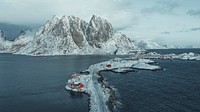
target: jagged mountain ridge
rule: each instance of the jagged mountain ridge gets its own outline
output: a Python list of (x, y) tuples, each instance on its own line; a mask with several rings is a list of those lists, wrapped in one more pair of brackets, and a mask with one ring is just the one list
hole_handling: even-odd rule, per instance
[(6, 41), (6, 37), (3, 31), (1, 29), (0, 32), (0, 53), (5, 52), (9, 53), (10, 51), (10, 49), (12, 42), (11, 42), (7, 40)]
[(20, 50), (21, 48), (26, 46), (29, 42), (33, 40), (33, 35), (34, 35), (31, 29), (27, 29), (25, 30), (21, 30), (19, 36), (12, 42), (11, 49), (10, 48), (11, 52), (16, 52)]
[(130, 50), (132, 50), (136, 48), (129, 38), (124, 35), (120, 33), (114, 32), (112, 25), (106, 20), (98, 16), (94, 15), (93, 15), (89, 23), (77, 17), (71, 16), (63, 16), (63, 17), (59, 19), (59, 18), (55, 16), (37, 31), (32, 41), (29, 41), (26, 45), (22, 47), (17, 51), (14, 52), (18, 54), (35, 55), (57, 55), (80, 54), (115, 54), (113, 53), (120, 54), (128, 54)]
[(172, 45), (162, 44), (157, 43), (152, 41), (144, 40), (140, 40), (142, 41), (137, 42), (137, 47), (141, 49), (174, 49), (179, 47), (177, 47)]
[(111, 24), (106, 20), (100, 17), (93, 15), (93, 16), (90, 21), (86, 31), (87, 38), (86, 38), (88, 42), (91, 46), (95, 46), (94, 45), (99, 48), (101, 47), (100, 44), (100, 43), (105, 42), (110, 39), (113, 35), (114, 34), (113, 32), (113, 28)]
[(0, 49), (1, 51), (5, 49), (4, 46), (5, 39), (5, 35), (4, 35), (3, 31), (0, 30)]

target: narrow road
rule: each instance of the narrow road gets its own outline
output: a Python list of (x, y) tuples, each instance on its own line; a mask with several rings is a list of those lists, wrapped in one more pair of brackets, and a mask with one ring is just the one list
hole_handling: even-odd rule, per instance
[(96, 93), (94, 93), (96, 97), (96, 99), (99, 104), (98, 107), (99, 105), (99, 109), (97, 109), (101, 112), (109, 112), (107, 106), (105, 101), (104, 103), (103, 97), (104, 99), (103, 94), (103, 92), (99, 84), (98, 83), (96, 70), (99, 68), (93, 67), (95, 68), (91, 69), (90, 73), (91, 73), (93, 81), (93, 86), (94, 84), (95, 91), (94, 92)]

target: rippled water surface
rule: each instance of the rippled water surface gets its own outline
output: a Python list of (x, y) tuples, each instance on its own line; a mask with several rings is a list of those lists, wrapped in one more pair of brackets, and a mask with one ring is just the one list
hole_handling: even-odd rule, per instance
[(107, 60), (115, 56), (61, 56), (39, 57), (26, 56), (7, 54), (0, 54), (0, 112), (88, 112), (88, 96), (84, 94), (76, 94), (66, 91), (64, 87), (67, 81), (70, 77), (72, 73), (78, 72), (86, 69), (90, 65), (99, 62)]
[[(166, 69), (162, 71), (140, 71), (132, 72), (124, 74), (118, 74), (110, 72), (104, 72), (102, 73), (105, 78), (110, 85), (117, 89), (117, 97), (121, 104), (118, 109), (118, 111), (123, 112), (200, 112), (200, 61), (190, 61), (172, 60), (174, 61), (168, 60), (154, 60), (162, 67)], [(165, 52), (170, 52), (168, 51), (162, 51)], [(196, 53), (200, 52), (198, 50)], [(178, 51), (181, 52), (183, 51)]]
[[(0, 54), (0, 112), (88, 112), (88, 96), (84, 94), (77, 94), (66, 91), (64, 87), (71, 74), (77, 72), (87, 69), (89, 65), (110, 59), (116, 56), (61, 56), (39, 57), (26, 56), (7, 54)], [(112, 86), (116, 88), (118, 100), (121, 104), (117, 110), (121, 112), (200, 112), (200, 105), (200, 61), (162, 60), (156, 60), (160, 66), (166, 69), (163, 71), (139, 71), (122, 74), (107, 72), (102, 72), (107, 82)], [(200, 53), (199, 49), (194, 50), (188, 50), (184, 51), (174, 50), (155, 50), (156, 52), (163, 53), (176, 53), (191, 52)]]

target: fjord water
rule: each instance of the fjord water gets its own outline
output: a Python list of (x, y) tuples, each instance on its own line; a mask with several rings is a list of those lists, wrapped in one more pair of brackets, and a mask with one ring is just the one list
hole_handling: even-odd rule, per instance
[[(200, 112), (200, 61), (176, 60), (161, 60), (157, 59), (158, 65), (166, 69), (159, 71), (154, 71), (138, 70), (135, 72), (131, 72), (124, 74), (109, 72), (104, 72), (102, 73), (109, 85), (113, 86), (117, 91), (117, 97), (120, 103), (120, 104), (117, 110), (121, 112)], [(199, 53), (200, 49), (197, 50), (192, 52)], [(158, 51), (162, 53), (162, 49)], [(168, 51), (163, 51), (166, 52)], [(178, 51), (181, 52), (183, 51)]]
[[(84, 94), (77, 94), (66, 91), (64, 87), (67, 81), (70, 77), (72, 73), (81, 71), (87, 69), (92, 64), (107, 60), (116, 57), (114, 56), (61, 56), (37, 57), (17, 55), (7, 54), (0, 54), (0, 112), (88, 112), (88, 96)], [(180, 112), (195, 112), (200, 111), (200, 61), (174, 60), (156, 60), (160, 66), (166, 69), (162, 71), (137, 71), (124, 74), (108, 72), (102, 72), (107, 82), (112, 86), (116, 88), (118, 101), (122, 104), (116, 110), (122, 112)], [(177, 50), (178, 53), (189, 52), (200, 53), (200, 49), (195, 49), (197, 50), (189, 51)], [(155, 50), (158, 52), (168, 52), (170, 53), (175, 51)]]
[(79, 72), (88, 68), (92, 64), (107, 60), (115, 56), (58, 56), (40, 57), (24, 56), (20, 55), (4, 54), (0, 54), (0, 112), (88, 112), (88, 96), (84, 94), (75, 94), (65, 90), (65, 85), (67, 81), (70, 77), (72, 73)]

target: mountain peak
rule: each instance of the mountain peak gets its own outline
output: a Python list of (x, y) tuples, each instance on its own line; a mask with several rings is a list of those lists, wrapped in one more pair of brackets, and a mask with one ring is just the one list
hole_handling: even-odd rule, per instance
[(106, 23), (110, 25), (111, 26), (112, 26), (107, 20), (97, 15), (93, 15), (89, 23), (93, 25), (94, 27), (97, 26), (98, 28), (98, 25), (102, 24), (106, 24)]
[(92, 16), (91, 20), (99, 18), (99, 19), (103, 19), (98, 15), (92, 15)]
[(6, 40), (4, 39), (6, 38), (3, 31), (1, 29), (0, 31), (0, 39)]
[(105, 42), (111, 38), (113, 37), (113, 28), (111, 24), (105, 19), (101, 18), (100, 16), (94, 15), (93, 15), (90, 21), (86, 32), (88, 37), (87, 39), (88, 41), (91, 46), (95, 46), (99, 48), (101, 47), (101, 43)]
[(59, 17), (57, 15), (53, 15), (52, 20), (57, 20)]
[(103, 20), (109, 22), (107, 20), (98, 15), (92, 15), (91, 20)]
[[(20, 36), (14, 41), (9, 49), (10, 52), (19, 54), (36, 55), (56, 55), (79, 54), (110, 54), (117, 53), (117, 54), (121, 53), (125, 54), (130, 52), (127, 51), (134, 49), (135, 48), (132, 42), (125, 36), (121, 34), (117, 34), (113, 31), (113, 27), (112, 26), (107, 20), (100, 17), (101, 16), (93, 15), (89, 23), (83, 20), (78, 17), (72, 16), (63, 16), (59, 18), (55, 16), (39, 29), (34, 36), (34, 38), (26, 38), (29, 37), (33, 37), (28, 35), (30, 34), (28, 32), (22, 31)], [(2, 49), (6, 48), (7, 47), (2, 47)]]

